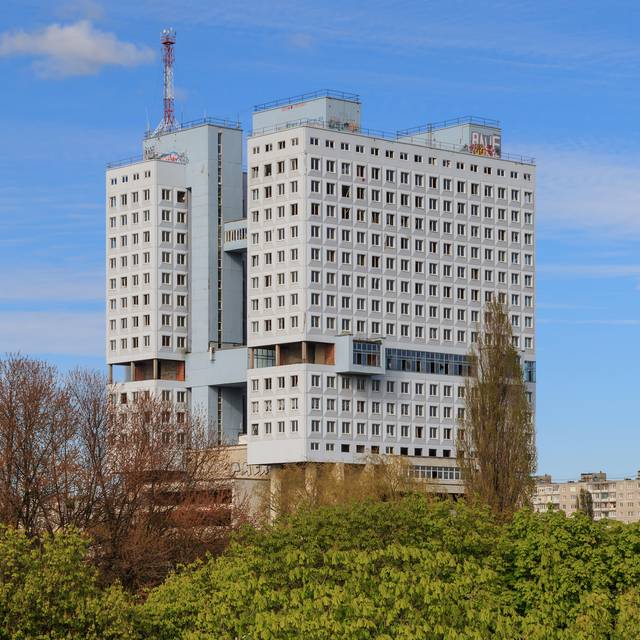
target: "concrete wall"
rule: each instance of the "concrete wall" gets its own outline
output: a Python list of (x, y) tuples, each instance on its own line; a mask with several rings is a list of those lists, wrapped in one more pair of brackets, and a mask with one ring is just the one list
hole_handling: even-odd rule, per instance
[(233, 345), (246, 344), (245, 284), (246, 251), (233, 253), (223, 252), (223, 343)]
[(244, 425), (245, 408), (246, 392), (244, 387), (218, 387), (217, 391), (222, 394), (222, 406), (223, 440), (226, 442), (236, 443), (243, 431)]
[[(505, 297), (523, 358), (534, 360), (535, 267), (534, 252), (535, 166), (430, 147), (421, 144), (377, 139), (363, 134), (310, 125), (252, 136), (248, 140), (249, 182), (248, 249), (249, 347), (323, 341), (336, 344), (335, 366), (283, 364), (248, 371), (248, 461), (269, 464), (310, 461), (355, 462), (368, 454), (398, 454), (424, 461), (425, 469), (455, 463), (458, 420), (464, 407), (464, 377), (451, 371), (404, 370), (385, 366), (385, 350), (432, 351), (453, 356), (468, 354), (487, 296)], [(353, 367), (351, 335), (363, 339), (384, 339), (380, 368)], [(285, 244), (288, 250), (283, 267), (266, 258)], [(284, 205), (284, 215), (277, 219), (273, 214), (277, 205)], [(276, 181), (284, 182), (287, 192), (276, 194)], [(284, 293), (283, 307), (272, 304)], [(349, 380), (354, 372), (371, 374)], [(361, 176), (355, 171), (358, 164), (366, 167)], [(345, 283), (339, 276), (346, 273), (352, 277)], [(331, 267), (325, 257), (332, 251)], [(340, 216), (345, 207), (352, 215)], [(288, 207), (297, 203), (295, 215)], [(329, 271), (338, 275), (329, 282)], [(393, 277), (396, 286), (385, 286)], [(282, 175), (273, 168), (285, 167)], [(351, 252), (342, 263), (343, 252)]]
[(500, 156), (502, 140), (502, 130), (497, 127), (466, 123), (414, 134), (406, 137), (400, 137), (399, 140), (416, 144), (422, 143), (426, 144), (441, 143), (447, 148), (469, 149), (470, 145), (479, 144), (485, 147), (490, 146), (495, 149), (497, 156)]
[(335, 123), (336, 127), (341, 128), (348, 124), (355, 129), (360, 127), (360, 116), (361, 106), (359, 102), (326, 97), (305, 100), (291, 104), (280, 105), (270, 109), (253, 113), (253, 132), (263, 129), (282, 126), (289, 122), (311, 119), (320, 120), (328, 124)]
[[(156, 152), (163, 153), (175, 152), (186, 155), (185, 180), (187, 186), (191, 188), (191, 223), (190, 227), (191, 245), (190, 258), (191, 300), (190, 311), (192, 352), (207, 352), (210, 341), (217, 341), (217, 305), (218, 201), (220, 196), (222, 222), (243, 217), (242, 130), (204, 125), (166, 133), (144, 140), (145, 149), (154, 148)], [(223, 286), (242, 289), (241, 274), (232, 271)], [(237, 317), (231, 316), (229, 323), (233, 325), (237, 324)]]

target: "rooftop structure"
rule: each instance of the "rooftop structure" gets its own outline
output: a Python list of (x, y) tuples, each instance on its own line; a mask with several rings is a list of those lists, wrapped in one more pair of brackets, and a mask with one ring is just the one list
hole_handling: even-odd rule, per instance
[(466, 116), (422, 125), (393, 132), (362, 128), (360, 122), (361, 101), (359, 95), (331, 90), (323, 90), (272, 101), (254, 106), (253, 135), (269, 133), (282, 128), (305, 125), (356, 132), (362, 135), (390, 140), (396, 140), (441, 149), (468, 153), (481, 156), (496, 157), (533, 165), (536, 161), (531, 157), (502, 153), (501, 124), (498, 120), (473, 116)]
[(320, 98), (326, 98), (333, 99), (360, 104), (360, 98), (358, 94), (350, 93), (328, 89), (324, 89), (279, 99), (274, 100), (260, 104), (254, 106), (254, 113), (290, 105), (299, 105)]

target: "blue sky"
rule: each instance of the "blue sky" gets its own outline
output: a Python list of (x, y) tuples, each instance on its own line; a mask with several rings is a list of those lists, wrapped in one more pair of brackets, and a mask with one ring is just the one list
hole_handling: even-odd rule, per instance
[(65, 368), (78, 364), (100, 368), (103, 363), (103, 179), (105, 162), (139, 153), (142, 130), (160, 119), (162, 84), (158, 41), (163, 26), (177, 29), (176, 66), (177, 116), (187, 121), (206, 114), (239, 119), (248, 129), (253, 104), (322, 87), (360, 93), (365, 127), (394, 130), (464, 114), (501, 119), (505, 151), (536, 156), (538, 167), (538, 423), (539, 471), (570, 479), (581, 471), (601, 469), (616, 477), (635, 475), (640, 463), (637, 369), (640, 358), (640, 130), (637, 119), (640, 96), (640, 5), (634, 2), (466, 2), (396, 2), (218, 1), (113, 0), (5, 1), (0, 21), (1, 125), (0, 184), (0, 308), (0, 352), (18, 350), (51, 359)]

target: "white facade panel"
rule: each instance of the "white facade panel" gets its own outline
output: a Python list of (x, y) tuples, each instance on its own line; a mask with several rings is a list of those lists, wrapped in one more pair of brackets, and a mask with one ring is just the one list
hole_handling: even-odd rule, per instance
[[(283, 366), (250, 369), (248, 376), (249, 457), (259, 463), (262, 450), (272, 452), (274, 440), (300, 439), (300, 428), (308, 440), (299, 460), (358, 461), (367, 455), (383, 453), (454, 459), (457, 423), (464, 410), (465, 358), (474, 343), (483, 305), (495, 296), (506, 304), (512, 321), (515, 342), (524, 362), (535, 363), (535, 253), (534, 249), (535, 169), (534, 165), (434, 148), (405, 141), (390, 140), (309, 124), (256, 135), (248, 139), (247, 259), (248, 343), (258, 359), (278, 358), (277, 353), (298, 353), (298, 344), (329, 343), (333, 348), (331, 364), (314, 370), (309, 358), (304, 362), (315, 383), (297, 402), (308, 408), (295, 433), (275, 434), (270, 413), (281, 399), (286, 413), (290, 394), (272, 389)], [(369, 341), (383, 342), (377, 366), (357, 371), (355, 345)], [(353, 360), (345, 359), (344, 345), (351, 347)], [(535, 368), (527, 364), (533, 381)]]
[[(224, 252), (224, 229), (226, 222), (243, 218), (242, 132), (239, 128), (202, 121), (147, 137), (143, 142), (144, 160), (111, 168), (107, 172), (107, 363), (124, 367), (124, 380), (118, 387), (122, 402), (141, 389), (161, 393), (168, 399), (178, 393), (199, 413), (205, 414), (213, 438), (236, 441), (244, 426), (246, 354), (226, 353), (227, 345), (242, 345), (244, 334), (244, 255), (228, 257)], [(224, 432), (223, 413), (232, 427), (230, 435)], [(210, 357), (217, 349), (222, 356)]]

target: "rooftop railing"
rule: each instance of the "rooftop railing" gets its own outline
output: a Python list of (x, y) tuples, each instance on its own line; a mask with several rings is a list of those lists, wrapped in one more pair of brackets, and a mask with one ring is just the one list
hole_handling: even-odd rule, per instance
[[(423, 137), (407, 134), (406, 130), (393, 133), (380, 130), (366, 128), (335, 122), (327, 122), (322, 119), (300, 119), (251, 131), (249, 135), (254, 136), (263, 135), (297, 127), (307, 126), (321, 129), (337, 131), (397, 142), (411, 143), (418, 146), (466, 154), (479, 158), (492, 158), (489, 156), (481, 156), (465, 148), (461, 145), (430, 140), (426, 141)], [(535, 158), (516, 154), (502, 153), (497, 158), (522, 164), (535, 165)]]
[(155, 136), (193, 128), (204, 125), (212, 125), (226, 128), (237, 129), (241, 129), (241, 125), (239, 121), (213, 117), (205, 117), (198, 119), (176, 124), (169, 128), (165, 128), (158, 131), (154, 130), (147, 130), (143, 138), (148, 139)]
[(281, 130), (303, 126), (308, 126), (345, 132), (355, 133), (372, 137), (393, 140), (397, 139), (396, 133), (389, 132), (385, 131), (345, 125), (337, 122), (328, 122), (321, 118), (306, 118), (291, 121), (258, 129), (254, 129), (249, 135), (260, 135), (277, 132)]
[(111, 169), (151, 160), (156, 160), (174, 163), (180, 163), (184, 164), (187, 159), (183, 156), (168, 158), (169, 154), (164, 154), (154, 150), (148, 149), (142, 154), (119, 160), (114, 161), (107, 163), (107, 169)]
[(466, 124), (473, 124), (481, 126), (486, 126), (496, 128), (500, 128), (500, 121), (495, 119), (481, 118), (473, 116), (463, 116), (461, 117), (423, 125), (403, 130), (397, 132), (399, 137), (406, 136), (416, 135), (420, 133), (429, 132), (454, 126)]
[[(157, 136), (193, 128), (205, 125), (210, 125), (232, 129), (241, 130), (241, 126), (240, 122), (231, 120), (213, 117), (204, 117), (202, 118), (193, 120), (177, 124), (169, 128), (166, 128), (159, 131), (153, 130), (147, 130), (144, 135), (144, 139), (147, 140)], [(107, 168), (110, 169), (147, 160), (158, 159), (162, 160), (161, 154), (154, 154), (147, 151), (146, 153), (107, 163)]]
[(340, 99), (359, 103), (360, 99), (359, 95), (345, 92), (326, 89), (312, 92), (275, 100), (260, 104), (254, 106), (254, 112), (262, 111), (285, 105), (294, 104), (318, 98), (324, 97)]
[(129, 157), (127, 158), (109, 162), (106, 164), (107, 169), (111, 169), (136, 163), (141, 162), (147, 159), (143, 154), (137, 154), (139, 155)]

